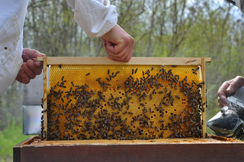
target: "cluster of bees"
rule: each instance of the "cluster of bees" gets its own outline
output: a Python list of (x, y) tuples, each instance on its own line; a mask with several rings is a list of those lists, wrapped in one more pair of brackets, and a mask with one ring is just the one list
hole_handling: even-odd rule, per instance
[[(74, 79), (72, 82), (67, 76), (62, 76), (58, 82), (55, 82), (55, 86), (50, 87), (47, 97), (47, 109), (42, 112), (47, 114), (47, 131), (43, 130), (45, 126), (42, 120), (42, 139), (53, 140), (79, 140), (102, 139), (116, 139), (123, 140), (146, 139), (169, 138), (202, 138), (202, 126), (203, 122), (201, 116), (204, 109), (204, 105), (201, 94), (201, 88), (204, 83), (199, 81), (199, 66), (188, 67), (187, 73), (181, 66), (155, 66), (148, 68), (136, 68), (132, 67), (125, 70), (106, 69), (102, 76), (93, 75), (92, 71), (83, 72), (84, 84), (76, 84)], [(173, 70), (183, 69), (179, 74), (173, 74)], [(183, 73), (185, 76), (181, 78)]]

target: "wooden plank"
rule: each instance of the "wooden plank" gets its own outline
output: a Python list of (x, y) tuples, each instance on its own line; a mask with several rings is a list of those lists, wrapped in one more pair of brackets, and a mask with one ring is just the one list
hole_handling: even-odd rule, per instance
[(37, 137), (30, 137), (25, 140), (21, 142), (13, 147), (13, 162), (21, 162), (21, 148), (27, 144), (27, 143), (31, 143), (36, 139), (34, 138), (39, 138)]
[[(203, 123), (202, 124), (202, 133), (203, 133), (202, 135), (204, 139), (206, 136), (207, 131), (206, 122), (207, 118), (206, 117), (206, 104), (203, 106), (202, 115), (202, 122), (205, 122)], [(202, 82), (206, 83), (205, 68), (205, 60), (206, 59), (202, 58), (201, 69), (202, 78)], [(203, 84), (202, 87), (202, 103), (206, 103), (206, 88), (206, 84)]]
[(35, 147), (56, 146), (64, 146), (81, 145), (97, 145), (95, 146), (102, 145), (117, 145), (115, 146), (124, 145), (136, 145), (149, 144), (149, 145), (162, 144), (208, 144), (212, 143), (213, 144), (221, 143), (226, 144), (243, 144), (244, 146), (244, 142), (240, 140), (228, 138), (217, 136), (212, 135), (208, 136), (209, 137), (202, 139), (204, 138), (184, 138), (160, 139), (140, 140), (102, 140), (104, 139), (98, 140), (56, 140), (58, 141), (50, 140), (41, 140), (40, 136), (33, 136), (16, 145), (15, 147)]
[(237, 144), (229, 145), (219, 145), (209, 144), (204, 145), (194, 144), (188, 145), (154, 145), (156, 146), (148, 145), (142, 145), (138, 146), (134, 145), (126, 146), (128, 145), (116, 146), (88, 146), (82, 147), (78, 146), (66, 147), (64, 146), (40, 147), (37, 148), (29, 147), (22, 148), (21, 155), (21, 161), (36, 162), (51, 161), (68, 162), (66, 161), (79, 162), (86, 161), (93, 162), (101, 161), (112, 162), (131, 162), (137, 161), (144, 162), (156, 162), (160, 161), (169, 162), (175, 161), (180, 162), (188, 161), (207, 162), (214, 162), (218, 161), (225, 162), (234, 161), (239, 162), (243, 161), (244, 156), (243, 153), (243, 146)]
[(47, 58), (43, 58), (43, 132), (42, 137), (46, 137), (47, 133)]
[(207, 139), (174, 139), (152, 140), (142, 140), (126, 141), (110, 140), (116, 143), (113, 144), (109, 140), (89, 140), (84, 143), (81, 143), (85, 141), (38, 141), (32, 140), (32, 144), (27, 142), (21, 146), (19, 144), (20, 152), (20, 161), (36, 162), (43, 161), (57, 161), (61, 162), (66, 161), (87, 161), (91, 162), (96, 161), (114, 161), (118, 162), (131, 161), (148, 161), (152, 162), (157, 161), (161, 161), (168, 162), (175, 161), (179, 162), (184, 161), (199, 161), (197, 162), (216, 161), (226, 162), (229, 161), (242, 161), (244, 157), (244, 143), (239, 141), (233, 140), (235, 142), (205, 138)]
[[(120, 65), (126, 65), (124, 64), (133, 65), (201, 65), (201, 58), (197, 58), (177, 57), (132, 57), (130, 61), (125, 63), (126, 62), (119, 62), (111, 60), (105, 57), (46, 57), (47, 59), (47, 64), (49, 65), (53, 65), (62, 64), (60, 65), (69, 64), (76, 65), (86, 64), (91, 64), (102, 65), (104, 64), (109, 65), (107, 64), (115, 65), (113, 64)], [(205, 58), (206, 63), (207, 62), (211, 62), (211, 58)], [(38, 57), (38, 61), (41, 61), (45, 58), (41, 57)]]
[(115, 146), (124, 145), (142, 145), (146, 144), (149, 145), (168, 144), (207, 144), (205, 143), (211, 144), (209, 143), (216, 144), (228, 144), (226, 143), (233, 144), (233, 143), (240, 144), (240, 143), (244, 144), (244, 143), (238, 140), (231, 140), (229, 141), (219, 140), (211, 138), (185, 138), (183, 139), (176, 138), (172, 139), (161, 139), (141, 140), (63, 140), (53, 141), (55, 140), (49, 141), (45, 141), (47, 140), (40, 141), (40, 139), (35, 139), (30, 142), (31, 143), (25, 143), (21, 146), (45, 147), (43, 146), (69, 146), (78, 145), (83, 146), (90, 145), (94, 145), (98, 146), (103, 145), (109, 146), (107, 145), (117, 145)]

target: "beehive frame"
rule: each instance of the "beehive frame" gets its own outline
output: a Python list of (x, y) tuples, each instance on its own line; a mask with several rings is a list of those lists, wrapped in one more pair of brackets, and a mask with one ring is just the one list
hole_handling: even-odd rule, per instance
[[(105, 75), (109, 76), (113, 73), (117, 75), (118, 71), (116, 67), (110, 73), (110, 67), (115, 67), (119, 66), (119, 69), (128, 69), (126, 73), (124, 73), (120, 70), (120, 74), (126, 74), (124, 78), (127, 78), (137, 71), (138, 68), (138, 75), (144, 75), (147, 71), (152, 73), (163, 68), (167, 71), (173, 69), (188, 68), (188, 73), (192, 73), (196, 75), (196, 78), (199, 78), (198, 84), (201, 83), (205, 83), (205, 63), (212, 60), (209, 58), (163, 58), (139, 57), (131, 58), (130, 62), (126, 63), (117, 62), (104, 58), (99, 57), (95, 58), (85, 57), (46, 57), (38, 59), (43, 61), (43, 110), (42, 136), (44, 140), (48, 135), (48, 118), (47, 109), (48, 95), (51, 87), (48, 88), (50, 82), (48, 82), (48, 72), (47, 66), (51, 64), (51, 68), (57, 68), (58, 70), (68, 66), (83, 66), (89, 67), (100, 66), (100, 71), (103, 71), (102, 75), (104, 76), (102, 80), (106, 80)], [(206, 130), (206, 103), (205, 89), (206, 90), (205, 84), (201, 84), (201, 104), (202, 102), (201, 111), (201, 137), (205, 138)], [(150, 123), (146, 125), (149, 133), (144, 132), (149, 138), (157, 138), (162, 136), (158, 133), (150, 132), (149, 128), (152, 132), (152, 128), (156, 132), (161, 132), (157, 130), (160, 128), (157, 124), (153, 125), (155, 123)], [(143, 102), (138, 102), (136, 109), (140, 109), (141, 107), (142, 114), (151, 112), (155, 111), (150, 107), (146, 108)], [(117, 84), (112, 88), (107, 87), (110, 95), (113, 93), (119, 94), (120, 92), (114, 92), (119, 89)], [(92, 77), (92, 72), (83, 70), (83, 78)], [(127, 111), (124, 107), (123, 113), (121, 110), (120, 114), (132, 114), (136, 112)], [(103, 104), (100, 113), (103, 113), (103, 106), (106, 107), (109, 103), (107, 98)], [(98, 76), (97, 77), (96, 81), (92, 82), (89, 79), (89, 84), (101, 83)], [(168, 114), (167, 118), (171, 118), (178, 117), (172, 112)], [(184, 111), (185, 108), (183, 107), (176, 110), (174, 105), (172, 110), (177, 111), (180, 115), (179, 111)], [(81, 85), (76, 82), (68, 79), (70, 83), (69, 84), (74, 86), (76, 85)], [(150, 100), (149, 94), (155, 94), (151, 92), (154, 90), (148, 90), (148, 100)], [(176, 101), (180, 95), (172, 93)], [(178, 80), (183, 80), (182, 73), (180, 74), (176, 74), (180, 79)], [(165, 89), (170, 88), (168, 83), (162, 86)], [(167, 94), (165, 90), (165, 92), (157, 90), (158, 96), (160, 92)], [(160, 117), (152, 117), (150, 118), (160, 120)], [(76, 136), (71, 138), (73, 139), (79, 138)], [(126, 119), (128, 118), (120, 120), (123, 121), (128, 120)], [(70, 130), (68, 134), (73, 134)], [(106, 66), (106, 68), (101, 68), (102, 66)], [(161, 87), (159, 83), (156, 86)], [(129, 70), (131, 74), (127, 74)], [(109, 82), (111, 78), (107, 78)], [(81, 81), (82, 84), (87, 83)], [(118, 96), (122, 99), (123, 96)], [(136, 108), (129, 108), (134, 110)], [(171, 87), (174, 88), (174, 86), (170, 85)], [(119, 138), (122, 139), (128, 139), (126, 138)], [(58, 78), (63, 80), (64, 78)], [(130, 120), (132, 126), (132, 120)], [(170, 136), (166, 136), (167, 139)], [(66, 74), (65, 81), (67, 78)], [(159, 109), (158, 113), (161, 112)], [(63, 139), (65, 139), (64, 136), (63, 134)], [(95, 73), (96, 69), (93, 71)], [(142, 137), (145, 139), (145, 136)], [(73, 100), (72, 102), (75, 104)], [(153, 76), (152, 74), (149, 75)], [(116, 81), (119, 82), (119, 80)]]

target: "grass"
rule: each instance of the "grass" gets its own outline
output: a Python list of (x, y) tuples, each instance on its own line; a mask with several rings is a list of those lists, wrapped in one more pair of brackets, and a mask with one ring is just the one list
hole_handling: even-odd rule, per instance
[(31, 136), (23, 135), (22, 132), (23, 128), (22, 124), (22, 120), (19, 125), (16, 125), (14, 121), (13, 121), (11, 125), (6, 128), (2, 131), (0, 131), (0, 162), (8, 162), (13, 161), (13, 147), (16, 145), (29, 137)]

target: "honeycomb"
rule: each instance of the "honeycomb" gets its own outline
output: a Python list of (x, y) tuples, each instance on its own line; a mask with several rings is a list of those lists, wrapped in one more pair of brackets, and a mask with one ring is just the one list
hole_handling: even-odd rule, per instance
[(201, 80), (200, 67), (196, 65), (169, 65), (165, 66), (159, 65), (50, 65), (50, 76), (48, 85), (47, 108), (43, 113), (47, 113), (47, 131), (42, 133), (42, 138), (49, 140), (78, 140), (101, 139), (116, 139), (123, 140), (146, 139), (171, 138), (202, 138), (202, 126), (203, 122), (202, 117), (204, 103), (202, 100), (201, 88), (204, 83)]

